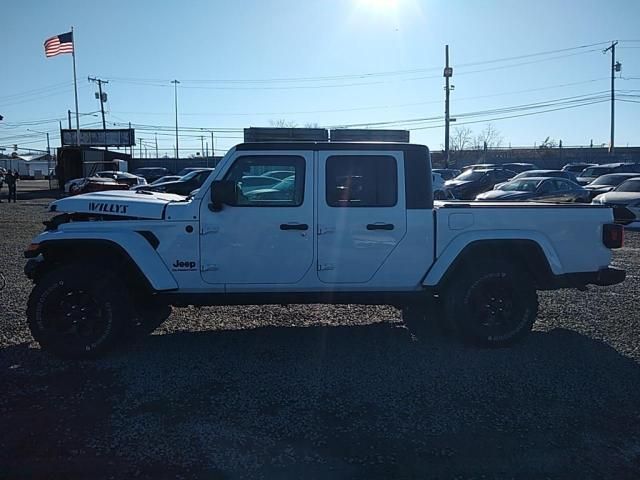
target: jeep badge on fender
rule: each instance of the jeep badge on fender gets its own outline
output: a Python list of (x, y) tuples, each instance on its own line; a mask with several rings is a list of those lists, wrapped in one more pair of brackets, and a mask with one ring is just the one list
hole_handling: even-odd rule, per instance
[(172, 270), (176, 271), (185, 270), (194, 270), (196, 266), (196, 262), (194, 261), (184, 261), (176, 260), (172, 265)]

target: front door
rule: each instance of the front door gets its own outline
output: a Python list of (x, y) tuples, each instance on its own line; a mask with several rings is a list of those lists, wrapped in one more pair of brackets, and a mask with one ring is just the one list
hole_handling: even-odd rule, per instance
[[(201, 267), (203, 280), (208, 283), (225, 284), (230, 292), (247, 284), (296, 284), (313, 265), (314, 216), (313, 152), (298, 152), (288, 151), (283, 153), (271, 152), (267, 155), (241, 152), (233, 161), (225, 173), (223, 178), (237, 183), (240, 192), (239, 197), (233, 205), (225, 205), (221, 211), (211, 212), (205, 199), (201, 208)], [(286, 178), (281, 179), (264, 175), (272, 171), (291, 172)], [(262, 176), (270, 179), (268, 184), (255, 188), (255, 178)], [(248, 180), (247, 185), (243, 185), (244, 176)]]
[(318, 208), (318, 277), (322, 283), (368, 283), (406, 234), (405, 190), (403, 156), (401, 152), (371, 151), (359, 153), (321, 152), (319, 156)]

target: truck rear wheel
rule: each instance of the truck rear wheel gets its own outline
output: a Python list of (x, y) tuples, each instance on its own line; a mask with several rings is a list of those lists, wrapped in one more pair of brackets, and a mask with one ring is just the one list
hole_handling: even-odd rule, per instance
[(59, 357), (78, 359), (94, 358), (104, 352), (113, 345), (120, 335), (123, 325), (131, 318), (133, 313), (127, 292), (117, 278), (116, 273), (100, 266), (72, 264), (51, 270), (40, 279), (30, 295), (27, 305), (27, 318), (29, 327), (34, 338), (44, 350), (48, 351)]
[(454, 279), (444, 293), (445, 301), (445, 313), (455, 330), (466, 342), (489, 347), (502, 347), (511, 345), (527, 335), (531, 330), (538, 312), (538, 299), (534, 284), (524, 271), (516, 268), (504, 259), (491, 262), (484, 262), (474, 265), (470, 269), (458, 270)]

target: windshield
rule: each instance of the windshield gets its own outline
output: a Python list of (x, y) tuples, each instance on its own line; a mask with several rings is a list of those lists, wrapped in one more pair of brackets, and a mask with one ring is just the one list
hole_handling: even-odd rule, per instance
[(487, 172), (486, 171), (478, 170), (467, 170), (455, 178), (455, 180), (468, 181), (474, 181), (479, 179), (484, 176)]
[(619, 185), (615, 190), (617, 192), (640, 192), (640, 178), (635, 178), (633, 179), (627, 180)]
[(615, 186), (620, 184), (631, 177), (622, 175), (608, 174), (610, 175), (604, 175), (594, 180), (590, 185), (598, 185)]
[(611, 168), (607, 167), (590, 167), (586, 169), (581, 173), (582, 178), (583, 177), (598, 177), (605, 174), (611, 172)]
[(203, 172), (200, 170), (194, 170), (196, 171), (192, 171), (181, 177), (180, 180), (185, 181), (187, 181), (197, 176)]
[(501, 185), (497, 188), (498, 190), (507, 191), (532, 192), (535, 192), (540, 180), (516, 180)]

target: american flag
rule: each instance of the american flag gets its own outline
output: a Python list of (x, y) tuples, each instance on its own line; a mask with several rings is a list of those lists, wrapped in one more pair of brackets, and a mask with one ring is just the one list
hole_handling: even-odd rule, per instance
[(50, 57), (55, 56), (59, 54), (69, 53), (73, 53), (73, 32), (69, 32), (54, 36), (48, 39), (44, 42), (45, 54), (46, 57)]

